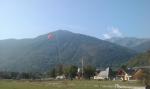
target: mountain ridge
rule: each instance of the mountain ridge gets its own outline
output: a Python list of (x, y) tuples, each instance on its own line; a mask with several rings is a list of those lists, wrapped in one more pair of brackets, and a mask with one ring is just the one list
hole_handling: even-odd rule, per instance
[(117, 44), (121, 46), (123, 46), (131, 49), (136, 51), (140, 53), (148, 51), (150, 48), (150, 38), (142, 38), (128, 37), (120, 38), (119, 37), (115, 38), (107, 39), (107, 41)]

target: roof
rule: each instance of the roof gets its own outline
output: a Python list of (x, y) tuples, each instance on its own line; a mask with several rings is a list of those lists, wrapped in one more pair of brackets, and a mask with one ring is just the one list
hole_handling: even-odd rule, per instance
[(117, 71), (117, 75), (120, 76), (124, 76), (122, 75), (128, 74), (124, 71), (126, 70), (120, 69)]

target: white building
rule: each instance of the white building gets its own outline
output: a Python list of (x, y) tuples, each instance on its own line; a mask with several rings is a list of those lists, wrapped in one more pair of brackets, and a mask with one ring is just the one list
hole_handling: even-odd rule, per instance
[(98, 74), (95, 76), (94, 75), (94, 79), (102, 80), (110, 78), (109, 77), (109, 67), (107, 68), (103, 71), (102, 71)]

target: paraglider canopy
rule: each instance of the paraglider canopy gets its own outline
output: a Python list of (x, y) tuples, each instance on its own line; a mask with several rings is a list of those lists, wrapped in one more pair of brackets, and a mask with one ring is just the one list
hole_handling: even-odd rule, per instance
[(51, 33), (48, 34), (48, 39), (51, 40), (54, 38), (53, 34)]

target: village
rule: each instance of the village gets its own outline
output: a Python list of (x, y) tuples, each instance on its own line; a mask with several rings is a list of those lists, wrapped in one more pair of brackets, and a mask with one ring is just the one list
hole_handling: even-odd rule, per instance
[[(125, 82), (126, 81), (137, 81), (142, 80), (144, 79), (144, 75), (143, 77), (145, 70), (146, 70), (150, 69), (150, 66), (142, 66), (144, 67), (139, 67), (127, 68), (126, 70), (122, 68), (120, 68), (116, 71), (115, 72), (114, 74), (111, 73), (112, 71), (109, 67), (105, 69), (101, 70), (103, 69), (99, 70), (101, 69), (96, 69), (95, 74), (94, 72), (94, 76), (92, 76), (91, 74), (90, 79), (99, 80), (120, 80)], [(84, 74), (84, 72), (79, 68), (78, 68), (76, 77), (74, 78), (77, 79), (82, 79), (82, 78)], [(66, 79), (65, 73), (64, 75), (62, 75), (56, 76), (56, 79)]]
[[(77, 82), (83, 82), (84, 80), (84, 84), (87, 80), (88, 81), (92, 83), (93, 82), (103, 84), (103, 85), (99, 86), (103, 89), (103, 88), (112, 89), (148, 89), (150, 88), (149, 83), (150, 78), (149, 77), (149, 73), (145, 73), (149, 71), (150, 67), (150, 66), (135, 67), (131, 68), (126, 68), (125, 70), (124, 66), (121, 68), (119, 68), (115, 71), (114, 71), (109, 67), (101, 69), (95, 69), (95, 71), (93, 71), (92, 66), (77, 68), (77, 67), (72, 65), (72, 66), (66, 68), (68, 69), (67, 72), (61, 72), (61, 74), (59, 74), (60, 71), (54, 73), (54, 71), (53, 71), (49, 74), (30, 73), (18, 73), (18, 74), (14, 72), (13, 73), (5, 72), (0, 72), (0, 76), (1, 80), (6, 79), (9, 81), (20, 81), (25, 82), (29, 81), (29, 83), (35, 82), (48, 83), (53, 84), (53, 83), (57, 85), (58, 82), (58, 86), (60, 86), (59, 84), (62, 80), (62, 85), (63, 83), (64, 82), (72, 83)], [(146, 88), (142, 86), (133, 86), (132, 83), (134, 83), (138, 82), (140, 81), (144, 84), (142, 85), (146, 85), (147, 88)], [(114, 84), (106, 85), (107, 82), (111, 83), (115, 83)], [(98, 87), (96, 83), (95, 87)], [(121, 85), (123, 84), (127, 84), (129, 85)], [(130, 82), (132, 84), (129, 84)]]

